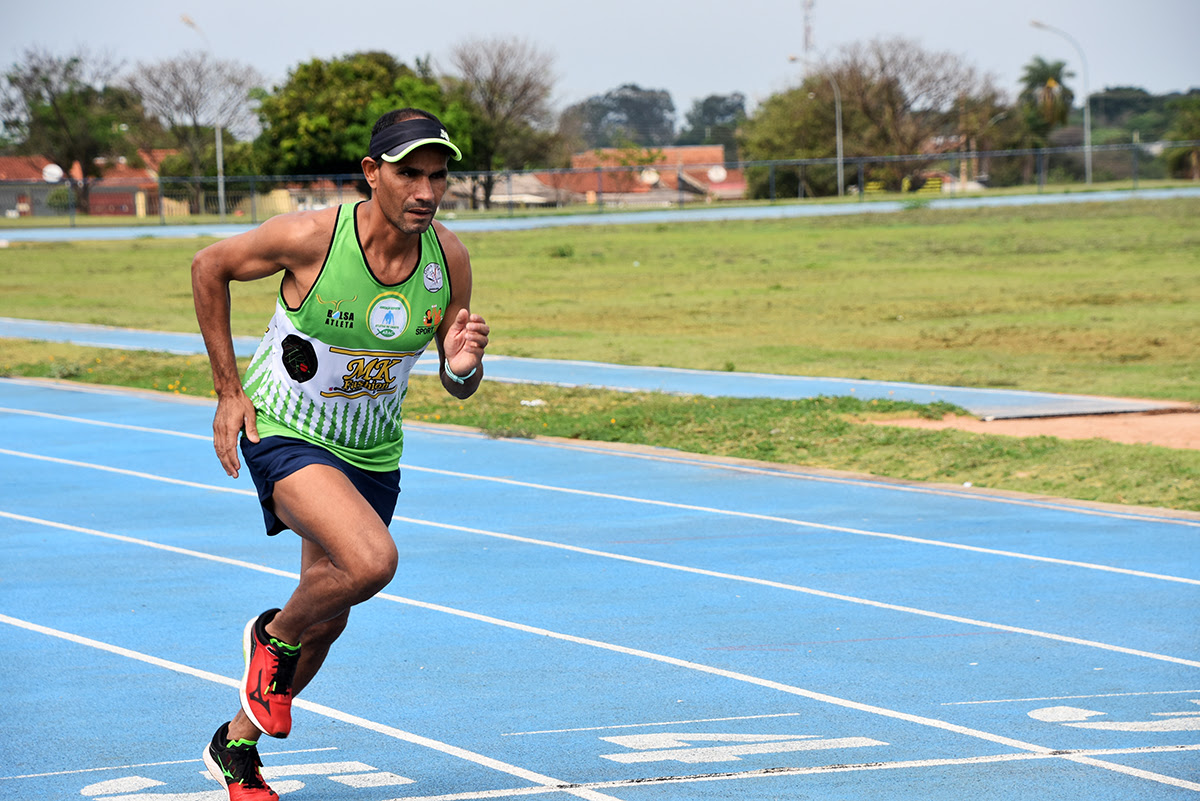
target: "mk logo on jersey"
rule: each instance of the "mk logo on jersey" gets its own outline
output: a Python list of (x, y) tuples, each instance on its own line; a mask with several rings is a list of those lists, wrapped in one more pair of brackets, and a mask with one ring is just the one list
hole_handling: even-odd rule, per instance
[(356, 398), (366, 396), (377, 397), (396, 393), (398, 389), (396, 377), (392, 373), (393, 368), (402, 363), (405, 358), (417, 355), (416, 353), (381, 353), (369, 351), (357, 351), (331, 347), (329, 352), (353, 356), (347, 363), (340, 387), (330, 387), (321, 393), (323, 397), (335, 397)]

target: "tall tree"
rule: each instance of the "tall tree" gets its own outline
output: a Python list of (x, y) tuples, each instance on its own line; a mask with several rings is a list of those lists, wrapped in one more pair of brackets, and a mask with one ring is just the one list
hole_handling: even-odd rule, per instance
[(626, 84), (571, 106), (563, 114), (563, 125), (566, 129), (577, 131), (584, 149), (635, 145), (643, 147), (659, 147), (672, 144), (675, 138), (675, 107), (668, 92), (664, 90), (644, 89), (634, 84)]
[[(836, 148), (836, 100), (831, 81), (839, 87), (842, 104), (842, 129), (845, 155), (915, 155), (926, 151), (929, 144), (948, 134), (959, 133), (960, 111), (964, 98), (985, 98), (997, 94), (989, 78), (981, 75), (960, 56), (952, 53), (926, 51), (913, 41), (899, 38), (849, 45), (834, 59), (807, 76), (800, 87), (770, 97), (746, 123), (742, 140), (745, 156), (752, 160), (799, 158), (830, 158)], [(924, 170), (934, 158), (875, 165), (872, 178), (899, 189), (905, 177)], [(835, 171), (813, 168), (804, 178), (817, 193), (830, 191)], [(765, 178), (751, 176), (751, 191), (761, 195), (766, 191)], [(775, 191), (790, 192), (796, 179), (781, 174), (776, 177), (786, 182)]]
[(738, 128), (746, 118), (745, 103), (746, 99), (744, 94), (735, 92), (729, 95), (711, 95), (701, 100), (696, 100), (685, 116), (685, 125), (675, 143), (681, 145), (722, 144), (725, 148), (725, 157), (727, 161), (735, 161), (737, 157), (737, 146), (736, 137)]
[(493, 171), (499, 169), (518, 169), (534, 163), (546, 163), (552, 148), (551, 137), (548, 132), (551, 118), (550, 101), (554, 84), (552, 55), (523, 40), (516, 38), (471, 39), (456, 45), (451, 52), (451, 59), (460, 79), (463, 92), (473, 107), (476, 117), (472, 140), (475, 168), (484, 172), (480, 179), (484, 206), (489, 208), (494, 179)]
[[(836, 155), (835, 107), (831, 89), (823, 74), (814, 74), (807, 77), (800, 86), (771, 96), (759, 106), (754, 116), (743, 125), (739, 137), (744, 156), (751, 160), (808, 159), (824, 159)], [(749, 192), (752, 196), (767, 197), (773, 189), (777, 196), (799, 196), (802, 181), (807, 195), (836, 194), (836, 169), (813, 168), (804, 171), (788, 170), (773, 173), (774, 187), (770, 183), (772, 171), (755, 167), (747, 175)], [(859, 152), (854, 144), (861, 138), (861, 125), (855, 124), (855, 118), (844, 113), (843, 130), (848, 146), (847, 153)]]
[(256, 127), (251, 92), (263, 83), (262, 76), (251, 66), (234, 61), (213, 59), (206, 52), (190, 52), (154, 63), (139, 63), (126, 79), (127, 86), (141, 97), (147, 112), (161, 121), (187, 160), (190, 174), (196, 178), (206, 173), (206, 160), (214, 149), (214, 129), (219, 128), (239, 134), (252, 133)]
[(403, 79), (418, 77), (415, 72), (386, 53), (373, 51), (356, 53), (330, 60), (313, 59), (294, 68), (281, 86), (260, 95), (259, 116), (263, 126), (260, 143), (276, 172), (293, 175), (358, 173), (375, 118), (389, 109), (409, 104), (398, 94), (397, 87)]
[[(64, 169), (77, 194), (79, 209), (88, 210), (91, 185), (102, 176), (108, 159), (120, 155), (132, 155), (125, 132), (143, 122), (144, 115), (139, 99), (130, 91), (115, 84), (119, 66), (106, 57), (93, 55), (83, 48), (67, 56), (59, 56), (41, 48), (31, 48), (5, 75), (7, 87), (3, 100), (4, 129), (19, 143), (18, 149), (25, 153), (43, 155)], [(81, 174), (77, 177), (70, 174), (71, 167), (77, 163)]]
[(1200, 92), (1193, 91), (1187, 95), (1169, 102), (1167, 107), (1172, 116), (1166, 135), (1169, 140), (1190, 142), (1189, 146), (1171, 149), (1166, 156), (1174, 172), (1185, 175), (1194, 181), (1200, 181), (1200, 145), (1195, 144), (1200, 141)]
[[(829, 68), (840, 87), (843, 103), (860, 122), (857, 126), (859, 148), (868, 153), (907, 155), (921, 153), (926, 144), (950, 128), (962, 99), (994, 92), (990, 77), (981, 74), (960, 55), (946, 51), (927, 51), (914, 40), (898, 37), (853, 44), (845, 48)], [(894, 164), (882, 169), (882, 177), (890, 184), (898, 185), (903, 177), (925, 169), (927, 165), (919, 161)]]

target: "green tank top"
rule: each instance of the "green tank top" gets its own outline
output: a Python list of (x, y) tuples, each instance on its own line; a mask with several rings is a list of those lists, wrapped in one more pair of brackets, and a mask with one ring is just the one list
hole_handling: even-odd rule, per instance
[(402, 409), (411, 370), (428, 345), (444, 315), (451, 293), (445, 257), (433, 226), (421, 235), (418, 265), (411, 276), (397, 285), (381, 284), (369, 268), (357, 233), (356, 204), (341, 205), (329, 250), (316, 282), (296, 309), (288, 309), (280, 291), (274, 314), (245, 375), (244, 389), (256, 407), (259, 436), (283, 435), (298, 438), (324, 447), (346, 461), (368, 471), (396, 470), (403, 450)]

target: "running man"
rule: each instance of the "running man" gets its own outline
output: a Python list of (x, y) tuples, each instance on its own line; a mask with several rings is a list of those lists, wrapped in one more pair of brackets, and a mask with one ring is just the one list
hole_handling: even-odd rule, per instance
[[(265, 801), (279, 798), (262, 779), (256, 743), (260, 736), (287, 737), (291, 728), (291, 699), (313, 679), (333, 643), (346, 626), (350, 608), (380, 593), (397, 571), (398, 553), (388, 528), (398, 497), (402, 446), (401, 409), (411, 370), (432, 339), (438, 347), (441, 384), (453, 396), (464, 400), (478, 389), (490, 327), (470, 309), (472, 275), (467, 248), (434, 217), (447, 186), (449, 160), (462, 157), (438, 119), (424, 110), (409, 108), (388, 112), (376, 122), (361, 170), (373, 194), (368, 201), (271, 218), (255, 229), (204, 248), (193, 258), (192, 285), (198, 322), (209, 355), (218, 402), (213, 425), (215, 451), (227, 474), (236, 479), (242, 467), (237, 444), (260, 497), (268, 536), (290, 528), (302, 541), (299, 585), (283, 605), (250, 619), (243, 632), (245, 673), (240, 692), (241, 710), (215, 733), (203, 756), (210, 773), (227, 788), (230, 801)], [(239, 375), (230, 328), (230, 282), (261, 279), (283, 273), (274, 314), (243, 380)]]

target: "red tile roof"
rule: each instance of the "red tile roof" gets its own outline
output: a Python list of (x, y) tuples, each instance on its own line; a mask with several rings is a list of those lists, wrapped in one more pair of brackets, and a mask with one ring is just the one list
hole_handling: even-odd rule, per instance
[(672, 190), (679, 189), (678, 173), (682, 172), (684, 183), (694, 191), (717, 191), (720, 195), (739, 196), (745, 189), (745, 178), (740, 169), (729, 169), (719, 183), (712, 180), (708, 173), (713, 166), (725, 164), (725, 154), (723, 145), (697, 145), (642, 149), (642, 154), (656, 156), (650, 164), (634, 169), (625, 169), (629, 151), (625, 149), (608, 148), (580, 153), (572, 156), (572, 169), (616, 168), (602, 170), (598, 178), (595, 173), (538, 175), (546, 184), (580, 193), (600, 191), (606, 193), (646, 193), (656, 186)]
[(51, 162), (43, 156), (0, 156), (0, 181), (42, 181), (42, 169)]

